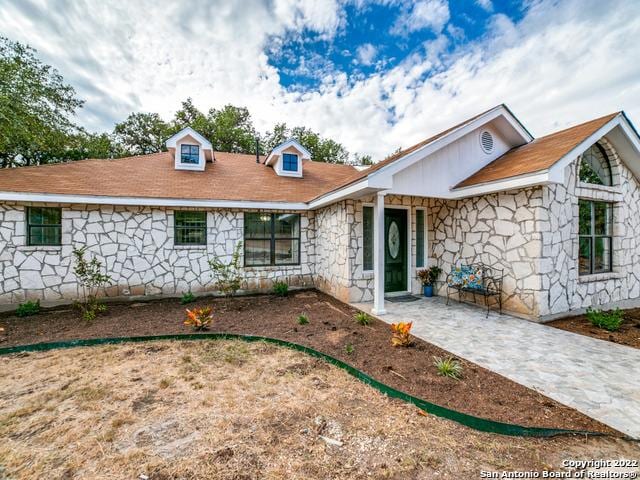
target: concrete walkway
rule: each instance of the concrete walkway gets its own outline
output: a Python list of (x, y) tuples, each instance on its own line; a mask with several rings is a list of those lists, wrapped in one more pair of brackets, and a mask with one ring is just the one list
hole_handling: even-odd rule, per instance
[[(387, 313), (380, 318), (386, 322), (413, 321), (412, 334), (468, 360), (542, 393), (556, 400), (635, 438), (640, 438), (640, 350), (568, 332), (506, 315), (491, 314), (485, 319), (485, 311), (477, 307), (453, 302), (447, 307), (443, 298), (435, 297), (408, 303), (384, 302)], [(371, 304), (357, 304), (359, 308), (370, 312)]]

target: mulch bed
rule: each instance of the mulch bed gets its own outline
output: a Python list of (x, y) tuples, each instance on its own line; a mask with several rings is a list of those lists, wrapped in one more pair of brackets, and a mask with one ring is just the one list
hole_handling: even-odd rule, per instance
[(545, 324), (553, 327), (572, 332), (640, 349), (640, 308), (624, 310), (624, 320), (619, 330), (614, 332), (610, 332), (592, 325), (585, 315), (563, 318)]
[[(459, 381), (439, 376), (433, 364), (433, 357), (450, 356), (448, 352), (416, 338), (411, 348), (391, 347), (389, 325), (376, 319), (368, 326), (361, 326), (352, 318), (356, 310), (323, 293), (312, 290), (292, 293), (288, 297), (262, 296), (239, 297), (231, 299), (204, 297), (185, 307), (212, 306), (215, 320), (210, 331), (269, 336), (306, 345), (347, 362), (382, 382), (436, 404), (481, 417), (520, 425), (597, 431), (615, 433), (612, 429), (535, 391), (467, 361), (461, 360), (464, 368), (463, 378)], [(5, 330), (0, 335), (0, 347), (74, 339), (188, 333), (192, 331), (182, 324), (185, 308), (176, 298), (133, 304), (110, 304), (108, 311), (89, 324), (80, 319), (77, 313), (68, 307), (51, 310), (32, 317), (20, 318), (7, 314), (0, 317), (0, 326)], [(309, 324), (298, 326), (297, 317), (303, 313), (309, 317)]]

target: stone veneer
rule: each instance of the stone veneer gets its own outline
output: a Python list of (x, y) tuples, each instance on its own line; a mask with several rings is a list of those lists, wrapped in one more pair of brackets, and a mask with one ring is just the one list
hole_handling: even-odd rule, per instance
[[(107, 296), (178, 295), (185, 291), (199, 292), (214, 290), (211, 273), (207, 260), (216, 256), (229, 260), (236, 242), (243, 239), (243, 212), (235, 210), (207, 210), (207, 246), (175, 246), (173, 242), (173, 209), (162, 208), (76, 205), (62, 205), (62, 247), (34, 247), (25, 245), (25, 204), (3, 203), (0, 207), (0, 304), (16, 304), (26, 299), (59, 300), (70, 300), (78, 297), (78, 288), (73, 274), (72, 247), (89, 245), (89, 254), (96, 256), (103, 262), (114, 282), (105, 292)], [(314, 214), (301, 214), (301, 262), (299, 266), (260, 267), (244, 267), (245, 291), (267, 290), (274, 279), (283, 279), (293, 286), (313, 286), (315, 250)]]
[[(540, 299), (540, 316), (550, 317), (573, 310), (580, 311), (591, 306), (638, 305), (640, 297), (640, 190), (638, 181), (621, 161), (616, 151), (605, 137), (599, 142), (607, 152), (611, 162), (614, 187), (608, 187), (585, 184), (578, 181), (578, 160), (566, 167), (566, 181), (564, 185), (551, 185), (543, 188), (544, 202), (548, 216), (541, 228), (543, 246), (541, 262), (546, 266), (541, 276), (543, 294)], [(578, 275), (578, 198), (613, 202), (613, 272), (584, 276)]]
[[(503, 269), (504, 310), (531, 318), (544, 319), (595, 305), (640, 304), (640, 188), (637, 180), (621, 162), (606, 138), (601, 141), (613, 162), (614, 188), (577, 183), (577, 160), (567, 167), (566, 184), (535, 187), (458, 200), (389, 195), (385, 199), (385, 207), (403, 208), (409, 212), (411, 229), (410, 290), (415, 293), (421, 292), (415, 265), (415, 209), (425, 209), (427, 226), (426, 260), (443, 268), (442, 282), (455, 264), (483, 263)], [(25, 247), (25, 204), (3, 203), (0, 207), (0, 304), (15, 304), (30, 298), (49, 300), (71, 300), (79, 295), (71, 264), (72, 245), (89, 245), (89, 251), (104, 262), (115, 283), (105, 291), (108, 296), (178, 295), (186, 291), (200, 292), (214, 290), (207, 260), (215, 255), (229, 258), (236, 242), (243, 239), (243, 211), (207, 209), (208, 243), (206, 247), (173, 246), (173, 208), (62, 205), (62, 247)], [(301, 213), (301, 264), (296, 266), (244, 268), (246, 291), (269, 290), (274, 279), (283, 279), (293, 286), (315, 286), (345, 302), (364, 302), (373, 301), (373, 272), (363, 270), (363, 207), (374, 202), (373, 196), (354, 200), (344, 200), (315, 211)], [(614, 202), (614, 243), (613, 272), (583, 277), (578, 275), (578, 198)]]

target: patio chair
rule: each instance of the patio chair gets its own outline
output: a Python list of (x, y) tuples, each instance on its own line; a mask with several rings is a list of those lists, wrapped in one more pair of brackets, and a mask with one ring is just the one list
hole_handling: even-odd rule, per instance
[(484, 300), (484, 304), (487, 309), (486, 317), (492, 305), (498, 305), (500, 314), (502, 314), (502, 287), (504, 270), (500, 268), (488, 266), (484, 264), (472, 264), (470, 265), (462, 265), (455, 267), (447, 276), (446, 282), (447, 298), (446, 305), (449, 305), (449, 300), (453, 292), (458, 292), (458, 302), (462, 302), (462, 293), (469, 293), (473, 295), (473, 302), (476, 303), (476, 296), (481, 296)]

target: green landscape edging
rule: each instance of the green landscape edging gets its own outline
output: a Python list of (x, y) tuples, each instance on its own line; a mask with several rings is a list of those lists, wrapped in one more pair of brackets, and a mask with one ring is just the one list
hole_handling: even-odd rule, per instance
[(27, 352), (33, 352), (76, 347), (165, 340), (240, 340), (250, 342), (263, 341), (296, 350), (321, 359), (344, 370), (354, 377), (392, 398), (397, 398), (409, 403), (430, 414), (451, 420), (466, 426), (480, 431), (512, 436), (543, 437), (549, 437), (566, 434), (599, 436), (604, 434), (597, 432), (537, 427), (529, 427), (489, 420), (460, 412), (437, 405), (394, 388), (382, 383), (350, 365), (329, 355), (306, 346), (283, 340), (269, 337), (249, 335), (224, 333), (203, 333), (199, 334), (183, 334), (87, 339), (43, 343), (0, 348), (0, 356), (14, 353)]

